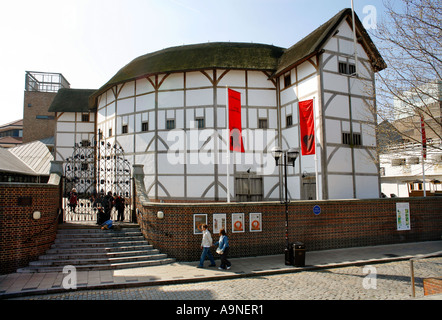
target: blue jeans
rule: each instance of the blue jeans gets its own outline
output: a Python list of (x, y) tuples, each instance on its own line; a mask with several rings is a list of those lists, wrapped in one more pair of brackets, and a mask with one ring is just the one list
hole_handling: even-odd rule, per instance
[(205, 257), (208, 256), (212, 266), (216, 265), (214, 260), (213, 255), (212, 255), (209, 247), (204, 247), (202, 251), (201, 258), (200, 257), (200, 262), (199, 266), (203, 268)]

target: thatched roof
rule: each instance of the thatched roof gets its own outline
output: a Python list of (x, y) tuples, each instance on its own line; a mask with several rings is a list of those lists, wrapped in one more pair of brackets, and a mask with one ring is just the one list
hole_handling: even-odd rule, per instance
[[(275, 77), (280, 75), (309, 58), (321, 53), (324, 45), (342, 21), (346, 18), (351, 26), (352, 13), (351, 9), (344, 9), (296, 44), (288, 49), (264, 44), (219, 42), (178, 46), (165, 49), (138, 57), (119, 70), (111, 79), (90, 97), (90, 107), (96, 107), (96, 100), (98, 96), (110, 88), (121, 83), (161, 73), (166, 73), (213, 69), (232, 69), (269, 71)], [(358, 34), (358, 40), (363, 46), (370, 57), (375, 72), (383, 69), (387, 66), (358, 18), (355, 14)]]
[(124, 82), (160, 73), (179, 72), (212, 69), (235, 69), (260, 70), (274, 72), (277, 67), (279, 59), (284, 52), (284, 48), (274, 46), (265, 44), (243, 43), (221, 42), (177, 46), (146, 54), (135, 59), (121, 69), (103, 86), (94, 94), (95, 97), (114, 85)]
[[(294, 45), (286, 50), (280, 60), (276, 71), (275, 76), (279, 75), (308, 59), (313, 56), (319, 54), (326, 42), (332, 35), (341, 22), (346, 19), (352, 27), (352, 9), (344, 9), (304, 38)], [(384, 69), (386, 67), (385, 63), (376, 48), (357, 15), (355, 13), (355, 20), (357, 33), (359, 33), (358, 40), (361, 42), (367, 53), (372, 59), (373, 68), (377, 71)]]
[(90, 112), (88, 101), (90, 96), (97, 90), (91, 89), (79, 89), (61, 88), (58, 92), (48, 110), (50, 112)]

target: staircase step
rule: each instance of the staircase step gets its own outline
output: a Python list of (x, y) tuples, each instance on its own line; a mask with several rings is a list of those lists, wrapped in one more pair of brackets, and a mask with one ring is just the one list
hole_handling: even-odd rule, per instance
[[(172, 263), (176, 261), (174, 258), (164, 258), (166, 259), (144, 261), (132, 262), (115, 263), (105, 264), (83, 265), (75, 266), (77, 271), (108, 270), (112, 270), (130, 268), (137, 268), (142, 267), (163, 265)], [(22, 268), (17, 270), (18, 273), (40, 273), (59, 272), (63, 271), (64, 266), (46, 267), (32, 266), (28, 266), (30, 267)]]
[(166, 258), (168, 256), (165, 254), (149, 254), (151, 255), (131, 256), (118, 257), (102, 258), (80, 259), (74, 259), (52, 260), (41, 260), (30, 262), (29, 266), (60, 266), (71, 265), (75, 266), (82, 265), (87, 265), (113, 263), (120, 263), (140, 261), (155, 260)]
[(155, 249), (149, 250), (127, 251), (105, 252), (91, 252), (85, 253), (87, 252), (69, 253), (48, 253), (45, 255), (39, 257), (39, 260), (67, 260), (88, 259), (92, 259), (97, 258), (104, 259), (108, 258), (127, 257), (147, 255), (159, 254), (159, 250)]
[(30, 262), (28, 267), (17, 270), (17, 272), (61, 272), (65, 266), (75, 266), (77, 270), (81, 271), (92, 270), (103, 270), (142, 267), (154, 265), (159, 265), (171, 263), (176, 260), (172, 258), (168, 258), (166, 254), (161, 253), (147, 242), (139, 228), (133, 225), (116, 230), (102, 230), (96, 225), (89, 224), (84, 226), (78, 225), (71, 225), (59, 228), (57, 232), (56, 238), (50, 249), (36, 261)]
[(130, 253), (132, 251), (152, 250), (154, 246), (147, 244), (141, 244), (139, 245), (123, 246), (102, 248), (104, 247), (91, 247), (69, 248), (57, 248), (49, 249), (45, 254), (76, 254), (83, 253), (87, 254), (91, 253), (103, 253), (122, 252), (126, 252)]

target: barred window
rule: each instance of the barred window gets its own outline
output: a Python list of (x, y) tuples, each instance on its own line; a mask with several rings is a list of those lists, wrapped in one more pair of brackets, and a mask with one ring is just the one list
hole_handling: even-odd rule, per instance
[(286, 127), (289, 127), (293, 125), (293, 119), (292, 115), (288, 115), (286, 118)]
[(195, 120), (197, 123), (197, 128), (200, 129), (205, 128), (205, 119), (203, 118), (196, 118)]
[(259, 119), (258, 123), (258, 127), (261, 129), (267, 129), (268, 127), (268, 123), (267, 119)]
[(167, 130), (171, 130), (175, 129), (175, 120), (173, 119), (169, 120), (167, 120), (166, 123), (166, 128)]
[(348, 145), (358, 146), (362, 145), (362, 138), (360, 133), (354, 133), (352, 134), (347, 132), (343, 132), (345, 133), (342, 133), (342, 143)]
[(351, 75), (356, 73), (356, 68), (355, 64), (348, 63), (344, 62), (339, 62), (339, 73), (347, 75)]

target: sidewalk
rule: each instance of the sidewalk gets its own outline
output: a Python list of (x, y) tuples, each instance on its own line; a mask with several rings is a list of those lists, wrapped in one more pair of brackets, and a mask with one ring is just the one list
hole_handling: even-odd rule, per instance
[[(206, 281), (295, 272), (318, 269), (379, 263), (411, 259), (416, 256), (430, 254), (437, 252), (442, 253), (442, 241), (423, 242), (340, 249), (306, 252), (305, 267), (285, 266), (284, 254), (269, 256), (238, 258), (231, 258), (232, 266), (231, 270), (219, 270), (218, 268), (208, 267), (209, 261), (205, 262), (205, 268), (197, 268), (198, 262), (177, 262), (166, 265), (127, 269), (96, 271), (85, 271), (77, 272), (77, 290), (109, 289), (182, 283)], [(0, 300), (14, 297), (41, 294), (60, 293), (68, 290), (63, 288), (63, 280), (69, 273), (14, 273), (0, 276)], [(219, 260), (216, 261), (219, 266)]]

